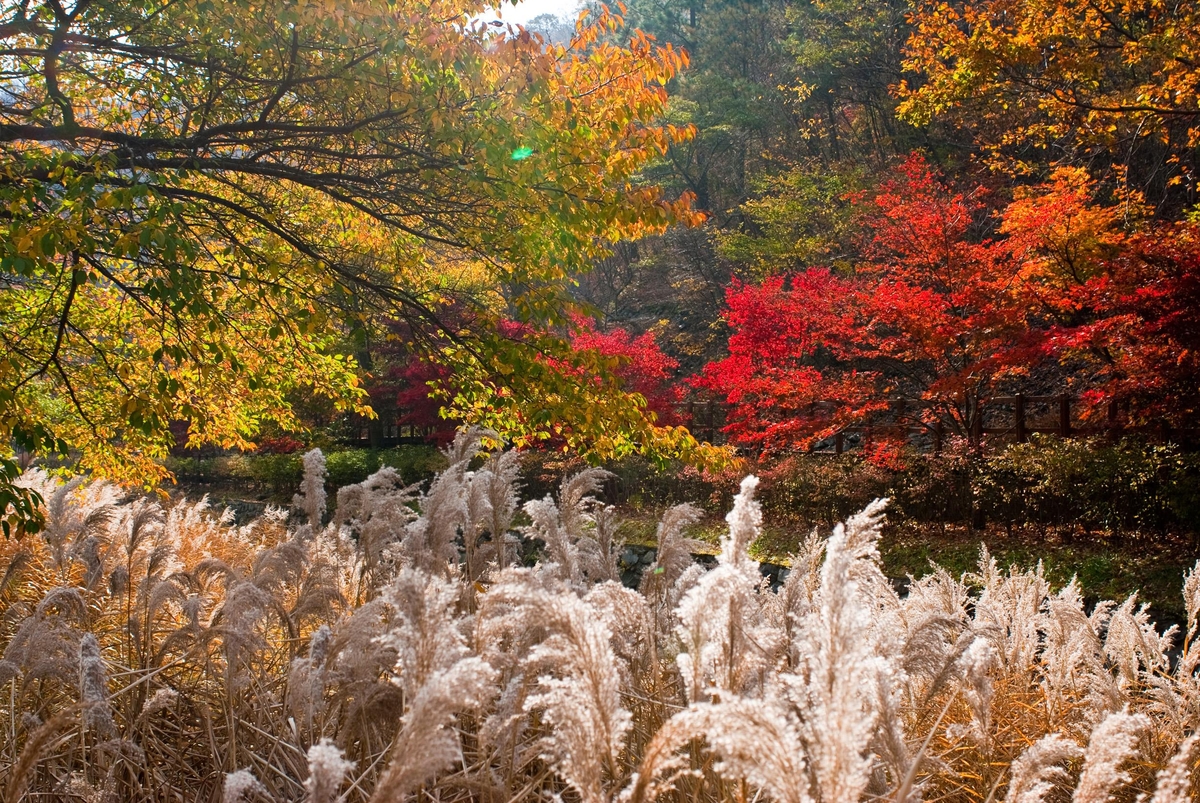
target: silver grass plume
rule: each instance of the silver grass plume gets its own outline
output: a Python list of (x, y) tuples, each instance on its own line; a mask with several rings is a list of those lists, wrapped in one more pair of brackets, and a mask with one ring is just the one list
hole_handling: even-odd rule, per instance
[(1137, 743), (1140, 736), (1150, 728), (1150, 720), (1144, 714), (1132, 714), (1123, 711), (1112, 713), (1093, 730), (1084, 755), (1084, 765), (1071, 803), (1109, 803), (1116, 788), (1130, 782), (1130, 773), (1120, 768), (1123, 764), (1137, 755)]
[(1149, 618), (1148, 605), (1137, 606), (1136, 592), (1116, 609), (1109, 620), (1104, 645), (1105, 656), (1119, 670), (1118, 683), (1122, 689), (1138, 685), (1144, 678), (1165, 671), (1169, 664), (1166, 654), (1177, 628), (1173, 626), (1160, 635)]
[(35, 608), (35, 616), (47, 616), (53, 613), (62, 618), (71, 618), (81, 625), (87, 618), (87, 606), (83, 596), (77, 588), (66, 586), (57, 586), (47, 591)]
[(667, 510), (657, 526), (656, 539), (657, 547), (654, 561), (643, 574), (639, 591), (659, 604), (668, 604), (674, 608), (674, 600), (667, 600), (667, 595), (687, 569), (694, 564), (693, 551), (700, 547), (700, 542), (684, 536), (685, 529), (701, 518), (701, 510), (689, 504), (680, 504)]
[(500, 695), (481, 724), (479, 735), (481, 744), (494, 755), (500, 758), (510, 774), (526, 762), (529, 752), (524, 735), (531, 724), (525, 710), (525, 702), (533, 683), (525, 660), (533, 646), (547, 634), (535, 608), (523, 604), (524, 594), (510, 598), (496, 592), (513, 583), (541, 587), (546, 594), (554, 594), (561, 590), (562, 582), (547, 572), (520, 568), (508, 568), (492, 576), (493, 586), (479, 598), (479, 611), (475, 619), (472, 641), (478, 654), (497, 670)]
[(487, 497), (486, 490), (489, 474), (486, 469), (478, 472), (469, 472), (465, 474), (466, 513), (462, 528), (463, 568), (467, 582), (472, 582), (481, 577), (487, 565), (493, 561), (497, 544), (490, 540), (484, 542), (483, 537), (488, 530), (487, 522), (491, 515), (490, 504)]
[(652, 683), (660, 668), (653, 620), (649, 604), (642, 594), (614, 581), (594, 585), (583, 600), (608, 624), (612, 637), (610, 643), (616, 656), (623, 687), (634, 688), (640, 683)]
[(339, 489), (337, 496), (337, 510), (332, 524), (340, 531), (349, 531), (356, 541), (357, 564), (356, 571), (361, 585), (357, 595), (359, 599), (371, 596), (391, 578), (395, 555), (395, 547), (417, 514), (410, 505), (419, 495), (418, 486), (406, 484), (401, 476), (393, 467), (383, 467), (362, 482)]
[(467, 648), (455, 607), (463, 592), (459, 583), (414, 569), (403, 569), (384, 596), (395, 612), (391, 629), (378, 640), (395, 651), (394, 682), (404, 690), (405, 708), (400, 730), (393, 741), (388, 762), (371, 801), (402, 801), (409, 792), (458, 760), (462, 750), (457, 733), (452, 727), (457, 713), (479, 709), (493, 692), (497, 672)]
[(978, 573), (967, 576), (967, 580), (981, 586), (983, 590), (975, 604), (974, 621), (977, 632), (988, 635), (997, 651), (1001, 666), (1006, 673), (1015, 676), (1025, 673), (1031, 673), (1036, 666), (1040, 640), (1038, 629), (1039, 614), (1049, 595), (1050, 584), (1045, 580), (1041, 561), (1033, 571), (1002, 573), (984, 545), (981, 549)]
[(1176, 677), (1186, 680), (1189, 708), (1200, 715), (1200, 685), (1197, 681), (1197, 669), (1200, 669), (1200, 559), (1192, 569), (1185, 574), (1183, 592), (1187, 621), (1182, 653), (1176, 668)]
[(797, 624), (813, 611), (820, 582), (820, 569), (823, 561), (825, 542), (814, 527), (801, 545), (800, 551), (790, 557), (790, 567), (787, 577), (775, 595), (767, 599), (763, 610), (772, 625), (782, 633), (785, 665), (789, 669), (794, 669), (797, 665), (799, 658), (795, 648), (798, 643)]
[(49, 485), (50, 494), (46, 496), (46, 520), (41, 535), (50, 548), (55, 563), (59, 570), (65, 570), (69, 559), (68, 550), (72, 535), (75, 541), (81, 541), (102, 531), (109, 524), (120, 496), (118, 488), (106, 482), (86, 482), (84, 477), (77, 475), (61, 486), (52, 480)]
[(984, 638), (975, 638), (957, 661), (961, 674), (961, 691), (971, 713), (971, 724), (950, 727), (948, 733), (954, 742), (961, 738), (968, 738), (982, 750), (986, 751), (991, 733), (990, 711), (994, 690), (989, 673), (997, 663), (994, 649)]
[[(2, 659), (18, 669), (26, 686), (33, 682), (52, 677), (72, 686), (79, 680), (79, 632), (73, 624), (80, 625), (86, 620), (86, 604), (78, 588), (60, 587), (49, 589), (34, 609), (33, 614), (25, 617), (11, 637), (3, 652)], [(15, 613), (21, 609), (14, 606), (10, 610)]]
[(94, 590), (97, 583), (103, 574), (104, 565), (101, 555), (101, 548), (100, 541), (95, 535), (89, 534), (79, 538), (70, 551), (72, 559), (84, 566), (84, 588)]
[(116, 726), (113, 720), (109, 699), (107, 667), (103, 658), (98, 640), (92, 633), (86, 633), (81, 641), (79, 651), (80, 679), (80, 700), (85, 706), (83, 716), (86, 727), (105, 737), (113, 737), (116, 733)]
[(1183, 594), (1187, 618), (1187, 628), (1184, 641), (1184, 654), (1181, 660), (1187, 668), (1181, 671), (1193, 672), (1200, 663), (1200, 648), (1196, 643), (1197, 636), (1200, 629), (1200, 560), (1198, 560), (1192, 569), (1186, 573), (1184, 579)]
[(564, 479), (561, 484), (559, 495), (559, 505), (562, 522), (568, 536), (574, 541), (583, 537), (592, 521), (590, 511), (596, 494), (602, 490), (604, 482), (612, 475), (608, 471), (598, 468), (586, 468)]
[(1068, 776), (1061, 764), (1082, 754), (1082, 749), (1061, 734), (1055, 733), (1042, 738), (1024, 751), (1011, 765), (1011, 775), (1004, 803), (1042, 803), (1044, 796), (1054, 788), (1055, 783), (1067, 780)]
[(591, 537), (585, 536), (580, 543), (587, 543), (589, 547), (585, 552), (585, 573), (592, 582), (620, 582), (620, 572), (618, 564), (618, 553), (624, 544), (624, 539), (620, 532), (621, 521), (614, 506), (596, 503), (591, 512), (593, 525)]
[(372, 723), (382, 718), (397, 720), (403, 715), (404, 691), (390, 680), (396, 661), (396, 650), (378, 640), (388, 631), (393, 610), (383, 597), (377, 597), (349, 611), (331, 626), (327, 638), (320, 628), (314, 633), (307, 657), (292, 665), (286, 702), (301, 735), (310, 739), (327, 732), (325, 728), (336, 727), (339, 740), (344, 744), (351, 744), (373, 729)]
[(588, 602), (566, 587), (548, 588), (529, 570), (508, 570), (488, 593), (488, 605), (510, 606), (514, 616), (541, 623), (546, 637), (530, 650), (523, 663), (528, 675), (537, 674), (537, 685), (525, 701), (525, 711), (538, 711), (551, 726), (541, 740), (543, 756), (579, 794), (584, 803), (602, 803), (610, 799), (615, 783), (620, 780), (620, 755), (633, 718), (621, 701), (621, 675), (611, 643), (612, 633), (608, 622)]
[(0, 659), (0, 690), (10, 681), (17, 678), (22, 674), (19, 666), (10, 660), (4, 659)]
[(128, 556), (134, 555), (145, 541), (160, 533), (164, 524), (164, 513), (161, 505), (151, 499), (139, 499), (122, 509), (122, 517), (117, 527), (124, 533), (124, 550)]
[(291, 539), (258, 552), (253, 561), (251, 574), (256, 585), (269, 592), (276, 592), (299, 585), (309, 561), (308, 551), (305, 545), (296, 539)]
[(658, 731), (645, 751), (645, 757), (631, 788), (630, 803), (646, 803), (669, 791), (684, 764), (677, 752), (693, 740), (706, 739), (710, 750), (721, 760), (716, 769), (724, 776), (744, 779), (754, 788), (766, 791), (772, 799), (784, 803), (811, 803), (804, 747), (799, 735), (795, 717), (775, 696), (768, 699), (737, 699), (715, 703), (693, 705), (675, 715)]
[(520, 469), (519, 457), (515, 451), (493, 453), (477, 480), (484, 488), (491, 516), (488, 524), (492, 540), (496, 545), (496, 555), (500, 568), (506, 568), (511, 562), (515, 544), (509, 534), (514, 516), (518, 508), (518, 484)]
[(789, 573), (780, 591), (780, 596), (785, 602), (785, 608), (791, 616), (803, 616), (812, 610), (820, 584), (820, 572), (823, 562), (826, 543), (814, 528), (805, 539), (798, 552), (791, 556)]
[(266, 794), (266, 790), (263, 786), (249, 769), (241, 769), (226, 774), (223, 787), (222, 798), (222, 803), (242, 803), (257, 794)]
[(346, 759), (342, 750), (327, 738), (322, 738), (320, 742), (310, 747), (306, 754), (309, 772), (309, 776), (303, 784), (307, 797), (307, 803), (333, 803), (337, 799), (338, 793), (346, 777), (355, 768), (355, 762)]
[(760, 577), (756, 564), (745, 551), (759, 533), (761, 511), (753, 496), (758, 480), (752, 475), (744, 479), (728, 518), (731, 533), (723, 539), (718, 566), (702, 576), (682, 598), (675, 612), (679, 624), (676, 631), (684, 650), (676, 658), (684, 683), (687, 699), (692, 702), (718, 697), (725, 699), (763, 686), (782, 634), (762, 620), (759, 601)]
[(1194, 799), (1190, 796), (1192, 764), (1195, 750), (1200, 737), (1200, 731), (1186, 738), (1163, 770), (1157, 775), (1156, 788), (1150, 803), (1188, 803)]
[(1080, 688), (1086, 689), (1089, 705), (1085, 713), (1093, 725), (1109, 713), (1122, 707), (1122, 695), (1105, 662), (1100, 634), (1108, 623), (1113, 605), (1109, 602), (1098, 603), (1090, 616), (1084, 612), (1082, 595), (1077, 581), (1074, 577), (1068, 585), (1046, 600), (1044, 611), (1039, 617), (1039, 629), (1042, 633), (1043, 645), (1039, 658), (1041, 677), (1040, 683), (1051, 722), (1056, 726), (1070, 714)]
[(420, 517), (406, 526), (399, 550), (407, 565), (447, 577), (458, 574), (459, 551), (456, 542), (460, 532), (467, 525), (469, 492), (467, 470), (469, 463), (480, 452), (483, 436), (490, 434), (485, 430), (475, 427), (458, 432), (454, 441), (444, 452), (449, 465), (433, 479), (428, 492), (420, 500)]
[(1183, 598), (1187, 619), (1180, 655), (1176, 661), (1174, 672), (1169, 675), (1155, 673), (1146, 679), (1151, 688), (1149, 693), (1154, 702), (1150, 708), (1164, 726), (1170, 728), (1176, 738), (1182, 738), (1184, 734), (1200, 727), (1200, 627), (1200, 560), (1184, 575)]
[(911, 581), (901, 614), (904, 629), (903, 666), (912, 693), (928, 701), (950, 682), (958, 678), (962, 655), (980, 635), (971, 625), (968, 613), (970, 594), (966, 585), (939, 567), (923, 578)]
[[(467, 516), (463, 534), (465, 566), (468, 580), (478, 579), (492, 562), (502, 569), (514, 561), (517, 541), (509, 532), (518, 504), (516, 489), (520, 466), (517, 453), (511, 452), (493, 453), (479, 471), (469, 474)], [(487, 542), (480, 541), (485, 532), (490, 536)]]
[(212, 555), (223, 546), (249, 547), (248, 538), (253, 528), (233, 528), (211, 514), (207, 495), (194, 502), (184, 499), (175, 504), (167, 511), (163, 525), (160, 543), (176, 553), (191, 550), (204, 555)]
[(102, 803), (111, 797), (111, 790), (106, 790), (102, 785), (89, 782), (84, 772), (77, 771), (71, 773), (59, 783), (55, 791), (65, 799), (76, 800), (81, 800), (85, 803)]
[(720, 562), (727, 565), (744, 566), (752, 563), (748, 551), (752, 543), (761, 533), (762, 514), (760, 505), (754, 500), (754, 495), (759, 483), (758, 476), (749, 475), (741, 481), (739, 493), (735, 498), (733, 506), (725, 518), (729, 528), (729, 534), (721, 538)]
[(588, 468), (564, 479), (561, 485), (558, 504), (550, 496), (527, 502), (523, 508), (532, 521), (525, 531), (530, 537), (541, 539), (545, 545), (547, 562), (538, 570), (550, 573), (569, 583), (580, 592), (590, 583), (610, 579), (615, 572), (615, 556), (612, 552), (611, 538), (604, 548), (596, 538), (595, 495), (603, 486), (603, 482), (610, 474), (602, 469)]
[(233, 688), (239, 688), (244, 684), (250, 682), (248, 662), (252, 654), (266, 646), (259, 628), (269, 609), (274, 609), (275, 601), (269, 593), (249, 580), (229, 580), (224, 601), (220, 610), (222, 641), (227, 663), (227, 680)]
[(579, 589), (583, 587), (583, 577), (578, 550), (571, 540), (562, 524), (558, 507), (548, 494), (544, 499), (527, 501), (522, 509), (532, 522), (523, 529), (527, 536), (542, 540), (545, 545), (544, 561), (539, 563), (538, 570), (555, 576)]
[(326, 666), (332, 634), (330, 626), (323, 623), (314, 633), (310, 641), (308, 657), (294, 659), (291, 664), (287, 687), (287, 703), (292, 715), (311, 728), (318, 704), (322, 701), (326, 686)]
[(165, 687), (159, 689), (148, 699), (142, 708), (139, 719), (145, 719), (175, 706), (180, 698), (179, 693), (170, 687)]
[(293, 505), (305, 514), (311, 527), (315, 529), (320, 527), (326, 510), (326, 492), (325, 487), (326, 473), (326, 461), (323, 453), (319, 448), (314, 448), (303, 455), (303, 477), (299, 491), (293, 498)]
[(820, 801), (857, 801), (869, 783), (872, 761), (867, 751), (878, 722), (879, 687), (896, 669), (878, 645), (877, 610), (873, 601), (873, 574), (879, 574), (877, 545), (887, 500), (878, 500), (837, 527), (827, 544), (815, 610), (799, 624), (798, 669), (786, 687), (803, 712), (802, 734), (816, 775)]

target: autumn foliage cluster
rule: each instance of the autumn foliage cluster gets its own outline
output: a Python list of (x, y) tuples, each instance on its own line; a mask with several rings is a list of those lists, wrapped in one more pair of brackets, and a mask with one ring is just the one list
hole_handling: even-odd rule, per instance
[[(571, 381), (603, 389), (606, 382), (614, 382), (634, 398), (650, 420), (662, 426), (679, 424), (677, 406), (684, 392), (676, 377), (678, 362), (663, 352), (652, 331), (635, 336), (622, 327), (599, 328), (593, 319), (578, 313), (571, 317), (571, 330), (566, 340), (565, 358), (545, 356), (538, 359), (539, 366), (559, 371)], [(454, 371), (434, 358), (392, 342), (380, 346), (381, 367), (366, 385), (374, 408), (380, 416), (394, 416), (397, 424), (418, 427), (431, 439), (442, 444), (450, 442), (463, 420), (446, 411), (446, 402), (454, 399), (459, 388)], [(522, 412), (522, 432), (534, 434), (515, 436), (522, 445), (561, 446), (577, 429), (570, 418), (555, 417), (552, 406), (532, 407)], [(514, 321), (503, 321), (499, 330), (514, 340), (532, 339), (537, 335), (532, 328)], [(393, 325), (393, 329), (406, 334), (404, 326)]]
[(665, 511), (654, 559), (635, 590), (617, 582), (622, 545), (613, 510), (593, 498), (605, 477), (595, 468), (565, 479), (557, 496), (518, 503), (515, 453), (477, 455), (480, 433), (471, 431), (448, 448), (449, 467), (425, 489), (404, 486), (390, 468), (339, 491), (329, 518), (321, 452), (308, 452), (292, 525), (278, 509), (245, 526), (211, 514), (204, 503), (125, 499), (112, 485), (29, 476), (49, 501), (48, 525), (41, 535), (2, 542), (4, 619), (0, 620), (0, 753), (5, 799), (296, 801), (511, 800), (575, 799), (589, 803), (769, 799), (799, 803), (918, 800), (1099, 803), (1149, 794), (1153, 803), (1182, 803), (1198, 790), (1194, 769), (1200, 716), (1200, 565), (1183, 578), (1186, 628), (1159, 631), (1135, 598), (1085, 607), (1078, 583), (1053, 589), (1038, 569), (1001, 568), (983, 551), (977, 572), (960, 578), (938, 569), (900, 596), (880, 570), (877, 546), (886, 503), (874, 503), (830, 532), (806, 537), (783, 584), (771, 588), (746, 552), (762, 530), (754, 476), (741, 482), (715, 568), (695, 564), (686, 530), (698, 513), (687, 504)]
[(895, 398), (917, 401), (901, 424), (969, 435), (983, 397), (1018, 393), (1083, 395), (1090, 415), (1103, 415), (1114, 402), (1137, 424), (1195, 425), (1200, 355), (1200, 224), (1151, 222), (1134, 198), (1119, 206), (1103, 204), (1095, 181), (1081, 168), (1058, 168), (1047, 182), (1018, 190), (1006, 204), (981, 187), (958, 190), (921, 157), (913, 154), (874, 190), (850, 196), (861, 231), (855, 258), (838, 267), (817, 267), (756, 282), (735, 282), (728, 292), (729, 356), (708, 365), (696, 384), (723, 395), (733, 406), (729, 433), (740, 441), (765, 447), (804, 446), (844, 425), (864, 423), (873, 414), (886, 414)]

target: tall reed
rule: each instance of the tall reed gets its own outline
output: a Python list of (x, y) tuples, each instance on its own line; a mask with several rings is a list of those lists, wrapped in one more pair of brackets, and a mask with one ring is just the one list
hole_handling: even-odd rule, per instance
[[(604, 474), (592, 469), (565, 480), (558, 496), (518, 504), (516, 463), (510, 454), (479, 454), (486, 432), (464, 432), (447, 451), (449, 467), (426, 488), (405, 486), (389, 468), (339, 492), (331, 521), (326, 513), (324, 459), (310, 451), (292, 525), (278, 509), (242, 527), (199, 502), (129, 499), (111, 485), (27, 475), (48, 501), (48, 528), (38, 536), (0, 544), (0, 765), (5, 801), (56, 799), (96, 801), (526, 801), (774, 800), (796, 803), (922, 800), (1097, 803), (1145, 796), (1156, 803), (1195, 799), (1200, 717), (1200, 565), (1183, 579), (1187, 628), (1160, 633), (1135, 598), (1086, 607), (1078, 583), (1054, 590), (1037, 567), (1003, 569), (983, 550), (977, 573), (957, 578), (939, 569), (898, 593), (881, 571), (878, 547), (886, 503), (876, 502), (828, 534), (804, 538), (785, 584), (771, 588), (747, 553), (762, 529), (753, 476), (741, 483), (717, 565), (709, 571), (692, 562), (686, 528), (699, 514), (685, 505), (666, 511), (655, 560), (636, 591), (617, 582), (621, 538), (614, 511), (597, 500)], [(533, 548), (543, 559), (520, 565)]]

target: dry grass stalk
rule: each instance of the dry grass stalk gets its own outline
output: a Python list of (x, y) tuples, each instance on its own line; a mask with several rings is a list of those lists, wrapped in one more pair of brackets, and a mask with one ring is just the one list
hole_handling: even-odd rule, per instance
[[(126, 500), (111, 485), (28, 476), (49, 501), (46, 533), (0, 547), (0, 764), (6, 803), (53, 798), (144, 801), (526, 801), (775, 800), (793, 803), (918, 800), (1099, 803), (1143, 794), (1159, 803), (1194, 799), (1200, 704), (1200, 565), (1184, 579), (1186, 630), (1160, 633), (1134, 598), (1085, 609), (1078, 584), (1052, 590), (1039, 568), (1003, 570), (984, 552), (977, 573), (960, 579), (938, 570), (898, 596), (880, 570), (877, 546), (884, 506), (878, 502), (825, 537), (808, 536), (783, 587), (767, 586), (746, 551), (762, 529), (753, 477), (742, 483), (716, 569), (695, 566), (684, 530), (698, 515), (686, 506), (667, 511), (659, 531), (659, 551), (638, 592), (616, 583), (620, 534), (611, 511), (593, 499), (605, 477), (592, 469), (565, 481), (558, 497), (525, 503), (531, 525), (517, 532), (516, 458), (495, 453), (472, 472), (485, 433), (464, 433), (448, 451), (450, 467), (425, 490), (405, 486), (389, 468), (338, 493), (336, 515), (326, 524), (323, 457), (309, 452), (297, 504), (306, 522), (289, 531), (279, 510), (240, 528), (199, 503)], [(535, 566), (514, 566), (521, 537), (540, 541), (544, 560)]]

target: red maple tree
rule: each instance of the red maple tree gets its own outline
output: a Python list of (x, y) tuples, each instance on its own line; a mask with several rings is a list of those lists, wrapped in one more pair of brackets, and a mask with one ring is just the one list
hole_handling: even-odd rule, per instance
[(728, 432), (736, 440), (769, 449), (804, 445), (843, 426), (868, 420), (890, 408), (891, 398), (923, 399), (923, 406), (890, 413), (891, 423), (932, 425), (939, 420), (967, 433), (980, 395), (1012, 365), (1005, 355), (1024, 339), (1028, 323), (1019, 299), (1009, 291), (1018, 273), (999, 244), (978, 236), (979, 222), (987, 217), (980, 191), (965, 193), (948, 188), (920, 156), (912, 155), (873, 194), (854, 197), (865, 234), (859, 261), (845, 276), (817, 267), (789, 278), (775, 277), (757, 285), (734, 284), (728, 292), (729, 357), (708, 365), (696, 384), (723, 395), (731, 405)]
[(1133, 425), (1194, 427), (1200, 398), (1200, 224), (1165, 224), (1132, 236), (1120, 254), (1104, 263), (1101, 272), (1087, 280), (1078, 290), (1078, 301), (1085, 323), (1050, 331), (1046, 336), (1055, 353), (1065, 358), (1083, 357), (1094, 370), (1083, 398), (1096, 414), (1115, 401)]
[(989, 209), (982, 191), (960, 192), (946, 185), (921, 157), (913, 155), (872, 193), (854, 197), (864, 235), (854, 268), (841, 272), (816, 267), (789, 277), (776, 276), (757, 284), (733, 283), (727, 293), (728, 357), (709, 364), (693, 384), (721, 395), (729, 404), (727, 433), (734, 441), (768, 450), (804, 446), (851, 424), (937, 427), (970, 437), (979, 421), (982, 398), (1057, 383), (1055, 392), (1082, 391), (1088, 414), (1117, 401), (1136, 424), (1186, 425), (1195, 418), (1200, 366), (1200, 223), (1147, 226), (1132, 235), (1125, 228), (1143, 213), (1134, 198), (1099, 204), (1096, 184), (1082, 169), (1058, 169), (1045, 184), (1018, 190), (1004, 209)]

